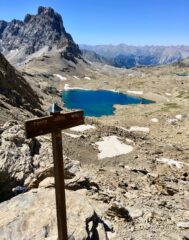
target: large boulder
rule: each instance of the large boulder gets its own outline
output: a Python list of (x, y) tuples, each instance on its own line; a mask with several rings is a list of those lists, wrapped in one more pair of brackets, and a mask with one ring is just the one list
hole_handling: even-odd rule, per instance
[[(26, 193), (19, 195), (15, 197), (10, 200), (0, 204), (0, 233), (1, 239), (18, 240), (40, 240), (51, 239), (57, 240), (57, 230), (55, 204), (55, 197), (54, 188), (48, 189), (40, 189), (32, 190)], [(66, 191), (67, 213), (68, 231), (70, 238), (68, 239), (77, 240), (87, 239), (88, 234), (86, 230), (86, 219), (93, 215), (94, 211), (93, 205), (96, 211), (100, 216), (104, 214), (105, 208), (103, 204), (98, 203), (98, 206), (91, 200), (85, 195), (85, 191)], [(97, 228), (100, 239), (106, 239), (106, 235), (107, 225), (104, 229), (104, 225), (100, 222)]]

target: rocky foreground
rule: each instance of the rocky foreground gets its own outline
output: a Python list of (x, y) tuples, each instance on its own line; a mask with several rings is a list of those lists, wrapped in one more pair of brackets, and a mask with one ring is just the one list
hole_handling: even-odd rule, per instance
[[(154, 137), (144, 128), (133, 129), (107, 126), (97, 121), (87, 120), (88, 125), (84, 128), (69, 130), (62, 133), (65, 140), (64, 152), (65, 176), (67, 207), (69, 239), (87, 239), (86, 220), (94, 215), (94, 211), (98, 216), (97, 220), (98, 224), (97, 231), (101, 239), (188, 239), (189, 217), (188, 207), (189, 203), (188, 173), (189, 167), (188, 160), (188, 147), (182, 148), (178, 146), (171, 146), (153, 147)], [(53, 165), (50, 136), (43, 136), (36, 139), (26, 140), (24, 134), (23, 124), (19, 122), (9, 121), (1, 129), (0, 171), (1, 175), (1, 201), (11, 197), (11, 199), (0, 204), (0, 233), (1, 239), (57, 239), (55, 203)], [(99, 150), (97, 143), (105, 137), (117, 135), (123, 144), (133, 146), (133, 151), (127, 154), (101, 159), (99, 153), (104, 150)], [(17, 185), (27, 186), (29, 191), (20, 195), (13, 197), (11, 189)], [(168, 159), (164, 155), (167, 148), (176, 154), (178, 159)], [(184, 124), (188, 121), (187, 117), (183, 120)], [(73, 159), (66, 157), (67, 154)]]

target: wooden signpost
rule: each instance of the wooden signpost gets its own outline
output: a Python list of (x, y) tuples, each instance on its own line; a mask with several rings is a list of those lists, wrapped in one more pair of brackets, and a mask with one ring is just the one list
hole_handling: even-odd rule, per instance
[(84, 123), (84, 115), (83, 111), (77, 111), (61, 114), (60, 111), (63, 110), (54, 103), (50, 109), (51, 116), (30, 120), (25, 122), (25, 128), (26, 138), (31, 138), (50, 133), (52, 134), (52, 144), (53, 152), (54, 168), (55, 182), (56, 204), (57, 215), (58, 235), (58, 240), (68, 240), (67, 228), (66, 209), (65, 189), (64, 176), (63, 152), (62, 141), (62, 135), (61, 130), (73, 127)]

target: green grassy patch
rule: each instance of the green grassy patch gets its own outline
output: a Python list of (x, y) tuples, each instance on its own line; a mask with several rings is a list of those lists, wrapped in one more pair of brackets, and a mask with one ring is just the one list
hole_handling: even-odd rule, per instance
[(186, 72), (182, 72), (184, 73), (176, 73), (177, 76), (189, 76), (189, 74)]
[(165, 112), (169, 111), (173, 109), (175, 109), (182, 108), (176, 103), (165, 103), (162, 109), (162, 111), (166, 111)]
[(181, 98), (188, 99), (189, 97), (189, 93), (184, 91), (180, 91), (178, 95), (177, 94), (177, 98)]

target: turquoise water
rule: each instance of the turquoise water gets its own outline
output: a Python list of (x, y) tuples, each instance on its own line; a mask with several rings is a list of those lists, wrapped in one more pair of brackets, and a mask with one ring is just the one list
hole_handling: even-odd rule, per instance
[(131, 104), (147, 104), (154, 103), (154, 102), (146, 99), (140, 98), (117, 92), (105, 90), (90, 90), (70, 89), (72, 90), (63, 91), (62, 94), (62, 99), (64, 103), (64, 106), (69, 109), (83, 109), (84, 111), (85, 116), (90, 116), (99, 117), (105, 115), (113, 115), (115, 109), (113, 105), (116, 104), (124, 105)]

